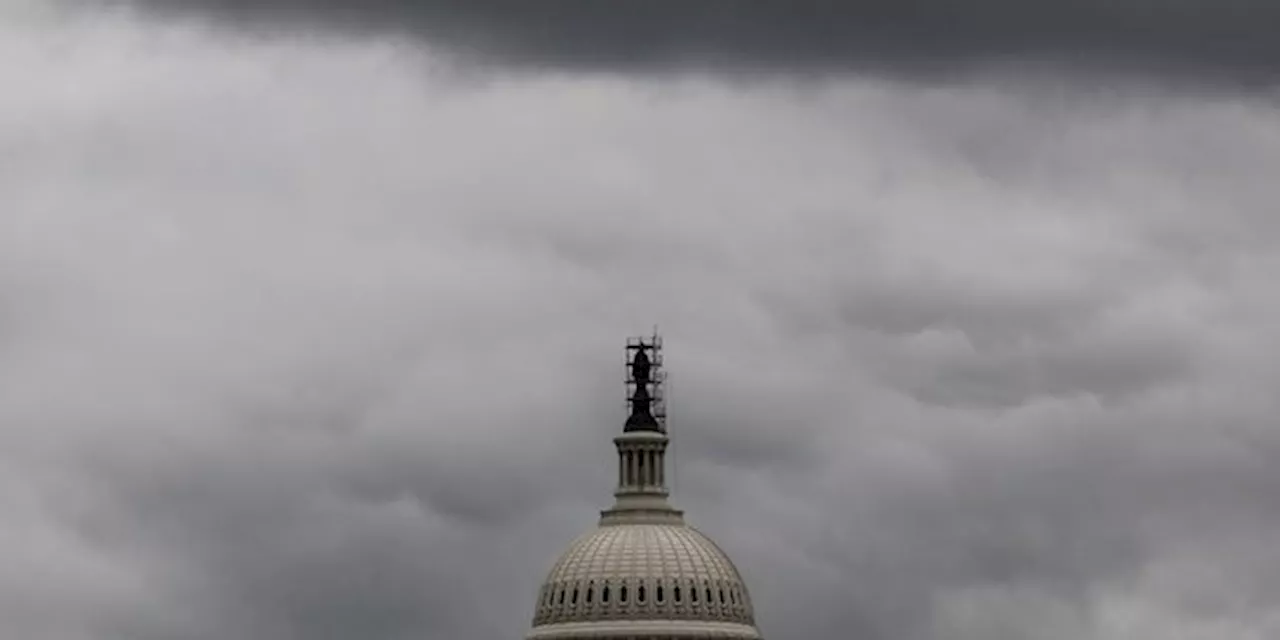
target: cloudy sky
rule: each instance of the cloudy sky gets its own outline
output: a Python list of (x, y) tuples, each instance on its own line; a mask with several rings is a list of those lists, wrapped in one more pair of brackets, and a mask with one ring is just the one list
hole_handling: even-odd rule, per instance
[(14, 640), (475, 640), (518, 637), (528, 629), (536, 588), (556, 555), (608, 505), (614, 476), (610, 438), (623, 422), (622, 339), (659, 325), (667, 340), (677, 504), (735, 557), (752, 588), (765, 637), (877, 640), (1258, 640), (1280, 637), (1280, 288), (1280, 46), (1272, 39), (1280, 5), (1259, 0), (882, 2), (754, 4), (579, 3), (268, 0), (0, 0), (0, 621)]

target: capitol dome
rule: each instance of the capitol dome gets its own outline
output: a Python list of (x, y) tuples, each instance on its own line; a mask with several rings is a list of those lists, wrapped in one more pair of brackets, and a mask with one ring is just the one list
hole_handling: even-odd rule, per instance
[(759, 640), (749, 592), (733, 562), (710, 538), (684, 523), (683, 513), (670, 506), (665, 481), (665, 454), (669, 441), (661, 408), (660, 342), (656, 337), (651, 341), (630, 340), (629, 382), (635, 389), (630, 401), (632, 410), (622, 433), (614, 439), (618, 452), (618, 481), (613, 508), (603, 511), (597, 528), (577, 538), (553, 565), (538, 594), (532, 628), (526, 640), (594, 639), (675, 640), (719, 638), (738, 640)]

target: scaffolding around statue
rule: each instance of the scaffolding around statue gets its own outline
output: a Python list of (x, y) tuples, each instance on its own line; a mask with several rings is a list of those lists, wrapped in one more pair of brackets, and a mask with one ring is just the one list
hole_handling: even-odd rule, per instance
[(628, 338), (626, 345), (625, 376), (629, 414), (624, 431), (651, 431), (666, 432), (666, 410), (664, 398), (664, 386), (666, 374), (663, 368), (662, 339), (655, 326), (654, 333), (649, 338), (639, 337)]

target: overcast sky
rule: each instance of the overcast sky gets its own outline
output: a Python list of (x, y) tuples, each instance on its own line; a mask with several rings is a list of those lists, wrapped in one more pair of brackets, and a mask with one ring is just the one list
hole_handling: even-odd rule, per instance
[(659, 325), (667, 341), (677, 506), (730, 553), (746, 576), (766, 638), (888, 640), (1270, 640), (1280, 636), (1280, 287), (1280, 46), (1272, 42), (1280, 5), (1260, 1), (1076, 2), (937, 2), (756, 5), (711, 2), (694, 11), (575, 3), (371, 3), (0, 0), (0, 621), (14, 640), (483, 640), (521, 637), (531, 620), (537, 587), (558, 553), (609, 505), (615, 471), (610, 439), (623, 423), (622, 341)]

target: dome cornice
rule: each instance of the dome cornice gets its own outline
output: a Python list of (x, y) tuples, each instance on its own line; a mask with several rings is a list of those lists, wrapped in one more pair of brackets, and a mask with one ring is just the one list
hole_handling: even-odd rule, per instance
[(653, 619), (649, 620), (625, 620), (552, 624), (536, 628), (526, 636), (527, 640), (553, 640), (642, 637), (753, 640), (759, 639), (760, 635), (754, 626), (735, 623)]

